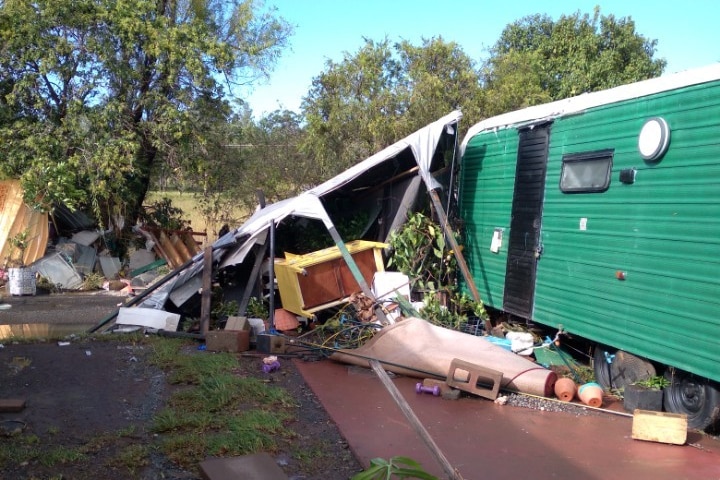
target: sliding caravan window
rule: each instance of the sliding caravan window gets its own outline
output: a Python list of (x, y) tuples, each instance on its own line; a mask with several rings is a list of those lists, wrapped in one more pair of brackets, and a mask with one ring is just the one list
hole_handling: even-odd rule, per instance
[(609, 186), (611, 175), (612, 162), (614, 153), (614, 149), (606, 149), (597, 151), (577, 153), (564, 155), (562, 161), (562, 168), (560, 182), (560, 188), (563, 193), (585, 193), (602, 192), (607, 190)]

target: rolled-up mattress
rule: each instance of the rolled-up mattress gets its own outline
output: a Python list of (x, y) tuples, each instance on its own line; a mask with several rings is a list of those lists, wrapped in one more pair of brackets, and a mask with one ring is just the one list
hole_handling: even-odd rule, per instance
[(542, 396), (552, 397), (557, 374), (521, 356), (511, 352), (480, 337), (433, 325), (425, 320), (418, 318), (408, 318), (381, 330), (371, 339), (363, 345), (355, 349), (342, 349), (330, 356), (333, 360), (369, 368), (369, 359), (376, 359), (382, 363), (385, 370), (400, 374), (422, 378), (432, 375), (439, 377), (447, 377), (453, 359), (459, 359), (483, 367), (499, 371), (503, 374), (501, 389)]

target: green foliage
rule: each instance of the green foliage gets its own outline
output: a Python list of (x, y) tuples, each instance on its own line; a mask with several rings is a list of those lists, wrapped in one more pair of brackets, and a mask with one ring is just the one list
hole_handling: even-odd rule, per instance
[(479, 119), (480, 91), (479, 76), (472, 61), (458, 45), (438, 37), (424, 41), (418, 48), (407, 42), (393, 44), (386, 38), (380, 41), (365, 39), (365, 44), (354, 54), (346, 53), (341, 62), (328, 62), (325, 70), (313, 79), (312, 86), (301, 107), (306, 119), (306, 135), (301, 148), (303, 153), (315, 159), (317, 174), (324, 179), (344, 170), (457, 108), (462, 108), (469, 125)]
[(235, 315), (237, 315), (239, 311), (239, 304), (234, 299), (229, 301), (224, 301), (214, 302), (211, 311), (211, 317), (218, 319)]
[(367, 469), (353, 476), (351, 480), (389, 480), (395, 478), (401, 479), (410, 478), (425, 480), (437, 480), (437, 477), (433, 476), (423, 469), (420, 463), (408, 457), (400, 456), (395, 456), (388, 460), (381, 458), (376, 458), (371, 460), (370, 465)]
[(40, 463), (45, 466), (55, 466), (68, 463), (78, 462), (84, 460), (85, 456), (80, 447), (73, 447), (59, 446), (43, 453), (43, 454), (39, 459)]
[[(190, 184), (198, 199), (198, 208), (208, 223), (219, 227), (224, 224), (235, 225), (244, 217), (237, 214), (239, 210), (243, 213), (254, 211), (259, 202), (257, 193), (261, 191), (266, 203), (272, 203), (296, 195), (325, 179), (317, 176), (311, 157), (299, 153), (299, 145), (303, 142), (304, 132), (301, 115), (285, 110), (279, 110), (255, 120), (246, 107), (225, 123), (216, 122), (208, 127), (207, 134), (214, 140), (202, 146), (192, 146), (193, 150), (201, 150), (198, 154), (206, 160), (184, 178), (186, 184)], [(172, 181), (175, 177), (172, 171), (161, 172), (161, 178)]]
[(400, 230), (391, 233), (390, 242), (393, 251), (387, 262), (388, 268), (395, 268), (409, 277), (411, 289), (423, 293), (424, 306), (419, 313), (421, 317), (436, 325), (458, 330), (472, 317), (483, 319), (489, 318), (482, 302), (476, 302), (463, 292), (459, 292), (457, 282), (457, 260), (446, 242), (442, 228), (421, 212), (414, 212)]
[(387, 267), (396, 269), (409, 277), (411, 289), (436, 291), (443, 287), (454, 287), (457, 267), (457, 261), (447, 246), (442, 228), (421, 212), (416, 212), (411, 214), (404, 225), (398, 230), (391, 233), (389, 242), (393, 251), (387, 263)]
[(424, 306), (419, 313), (422, 318), (436, 325), (445, 327), (451, 329), (458, 330), (463, 322), (467, 320), (467, 316), (463, 314), (457, 314), (440, 300), (439, 292), (432, 292), (424, 295), (423, 300)]
[(169, 2), (154, 0), (42, 0), (34, 2), (7, 0), (0, 3), (0, 89), (3, 95), (0, 117), (0, 177), (21, 178), (27, 203), (47, 210), (56, 202), (92, 210), (101, 225), (131, 225), (135, 220), (154, 171), (171, 171), (176, 179), (201, 170), (208, 159), (215, 159), (222, 144), (212, 127), (227, 121), (231, 108), (225, 97), (232, 87), (264, 76), (285, 44), (291, 28), (271, 10), (252, 0)]
[(276, 448), (275, 436), (290, 436), (283, 423), (291, 417), (285, 409), (294, 409), (297, 405), (286, 390), (269, 385), (254, 377), (241, 377), (235, 372), (236, 362), (232, 354), (180, 355), (177, 350), (184, 344), (174, 342), (157, 348), (157, 360), (164, 370), (172, 372), (170, 381), (187, 383), (190, 387), (176, 392), (168, 399), (167, 406), (154, 416), (151, 430), (162, 435), (160, 448), (171, 460), (186, 468), (190, 468), (209, 455), (241, 455)]
[(556, 22), (546, 15), (533, 15), (525, 17), (505, 27), (499, 39), (491, 50), (491, 55), (486, 64), (483, 82), (485, 86), (485, 115), (493, 115), (512, 110), (659, 76), (666, 66), (666, 60), (653, 58), (658, 41), (648, 39), (635, 31), (635, 22), (630, 18), (617, 18), (612, 15), (605, 16), (600, 14), (600, 8), (596, 7), (592, 15), (577, 13), (561, 16)]
[(170, 230), (183, 230), (191, 228), (182, 209), (175, 206), (170, 198), (163, 197), (145, 206), (140, 212), (139, 218), (142, 223), (158, 228)]
[[(284, 221), (280, 231), (278, 232), (276, 244), (276, 255), (282, 257), (287, 252), (295, 254), (304, 254), (334, 246), (335, 242), (324, 223), (319, 220), (299, 217), (293, 220)], [(344, 201), (341, 206), (335, 205), (333, 209), (328, 208), (328, 214), (331, 218), (340, 237), (347, 242), (361, 239), (368, 225), (369, 213), (356, 205), (345, 205)]]
[(108, 461), (108, 465), (114, 468), (123, 468), (130, 472), (132, 476), (136, 476), (139, 470), (150, 463), (151, 448), (146, 445), (140, 445), (132, 444), (124, 447), (115, 457)]
[[(105, 465), (115, 470), (114, 478), (135, 478), (143, 467), (149, 463), (151, 456), (160, 452), (187, 470), (194, 470), (200, 461), (210, 456), (230, 456), (275, 450), (281, 438), (293, 438), (294, 433), (285, 426), (294, 416), (298, 405), (288, 391), (253, 377), (241, 377), (237, 371), (237, 359), (232, 355), (196, 351), (194, 343), (187, 340), (137, 335), (137, 342), (152, 347), (154, 364), (167, 372), (183, 371), (181, 375), (187, 385), (173, 391), (164, 408), (154, 415), (149, 427), (156, 435), (150, 444), (137, 445), (137, 426), (132, 425), (120, 430), (96, 433), (85, 439), (80, 446), (57, 445), (57, 438), (64, 438), (56, 427), (49, 427), (47, 436), (40, 437), (36, 434), (19, 428), (16, 435), (6, 435), (0, 443), (0, 463), (14, 472), (25, 463), (37, 463), (52, 471), (62, 471), (62, 465), (70, 464), (79, 469), (91, 462), (106, 461)], [(99, 341), (110, 336), (100, 336)]]
[(438, 291), (426, 293), (423, 297), (424, 307), (418, 312), (422, 318), (436, 325), (455, 330), (461, 330), (463, 326), (467, 323), (470, 317), (481, 319), (486, 319), (488, 316), (483, 304), (470, 299), (466, 294), (457, 292), (453, 290)]
[(7, 239), (7, 241), (11, 248), (8, 257), (4, 261), (5, 264), (12, 267), (22, 267), (26, 264), (24, 262), (25, 252), (29, 245), (31, 240), (28, 230), (24, 230)]
[(652, 389), (660, 390), (664, 388), (669, 387), (671, 384), (670, 380), (669, 380), (663, 376), (653, 376), (648, 378), (634, 382), (634, 384), (645, 388)]
[(459, 294), (456, 293), (451, 300), (459, 313), (474, 317), (480, 319), (488, 319), (489, 316), (482, 302), (477, 302), (471, 298), (464, 292)]
[(596, 380), (594, 370), (592, 367), (584, 365), (573, 365), (573, 373), (575, 378), (578, 383), (582, 383), (595, 382)]
[(267, 303), (262, 299), (257, 297), (250, 297), (248, 301), (247, 310), (247, 316), (251, 318), (259, 318), (265, 320), (269, 318), (269, 307)]

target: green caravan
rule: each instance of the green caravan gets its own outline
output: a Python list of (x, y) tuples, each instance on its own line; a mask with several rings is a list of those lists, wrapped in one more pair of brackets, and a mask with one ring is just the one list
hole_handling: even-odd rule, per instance
[(458, 188), (460, 213), (464, 226), (464, 250), (470, 273), (485, 304), (495, 310), (586, 339), (596, 345), (594, 366), (597, 380), (607, 387), (621, 387), (635, 379), (642, 368), (646, 374), (665, 375), (672, 384), (665, 389), (664, 406), (667, 411), (687, 414), (691, 428), (708, 428), (720, 418), (720, 63), (710, 66), (519, 110), (485, 120), (471, 127), (461, 145), (461, 163)]

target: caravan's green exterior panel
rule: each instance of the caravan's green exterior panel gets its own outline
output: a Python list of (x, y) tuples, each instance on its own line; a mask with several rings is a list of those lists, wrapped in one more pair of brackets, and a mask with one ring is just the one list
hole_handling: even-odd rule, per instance
[[(551, 119), (546, 182), (532, 319), (711, 379), (720, 381), (720, 80), (605, 104)], [(489, 249), (495, 228), (504, 228), (503, 239), (509, 236), (519, 126), (477, 132), (467, 143), (462, 160), (460, 210), (466, 225), (465, 238), (467, 263), (485, 303), (502, 310), (507, 252), (505, 241), (496, 254)], [(605, 192), (563, 194), (559, 187), (563, 155), (606, 149), (614, 149), (610, 186)], [(668, 150), (660, 160), (646, 163), (638, 153), (638, 135), (646, 119), (660, 116), (667, 121), (671, 134)], [(635, 182), (628, 185), (619, 181), (621, 170), (636, 169)]]
[(485, 303), (501, 309), (504, 290), (504, 281), (507, 258), (507, 249), (502, 249), (496, 254), (490, 254), (488, 249), (496, 227), (502, 227), (505, 235), (509, 230), (516, 167), (514, 161), (509, 163), (508, 158), (514, 159), (517, 155), (518, 139), (516, 130), (503, 130), (496, 135), (477, 137), (473, 140), (472, 148), (467, 148), (461, 172), (462, 210), (461, 216), (466, 224), (464, 241), (472, 273)]

